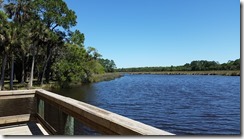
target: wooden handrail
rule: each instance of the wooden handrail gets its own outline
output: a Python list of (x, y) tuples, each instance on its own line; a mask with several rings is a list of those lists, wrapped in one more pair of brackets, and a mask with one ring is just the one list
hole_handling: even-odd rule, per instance
[(36, 90), (37, 89), (33, 89), (31, 90), (16, 90), (4, 91), (0, 91), (0, 97), (4, 96), (13, 95), (22, 95), (35, 94)]
[(73, 117), (81, 122), (86, 125), (92, 128), (97, 130), (99, 132), (107, 134), (133, 135), (173, 135), (173, 134), (156, 128), (142, 123), (125, 117), (108, 111), (88, 104), (80, 101), (75, 100), (71, 98), (65, 97), (45, 90), (39, 89), (37, 90), (36, 91), (36, 97), (48, 103), (53, 105), (67, 114)]
[[(28, 121), (28, 116), (26, 119), (26, 115), (33, 115), (37, 121), (41, 123), (49, 133), (54, 134), (74, 134), (74, 118), (84, 125), (89, 127), (100, 133), (104, 134), (113, 135), (175, 135), (173, 134), (159, 129), (125, 117), (103, 109), (97, 107), (89, 104), (56, 94), (42, 89), (37, 89), (33, 90), (26, 90), (4, 91), (0, 91), (0, 107), (6, 108), (5, 106), (9, 104), (14, 105), (18, 105), (19, 109), (15, 111), (13, 106), (7, 114), (6, 110), (2, 110), (2, 113), (0, 113), (0, 125), (6, 124), (10, 124), (16, 121), (22, 122), (24, 121)], [(53, 112), (49, 111), (54, 108), (56, 112), (56, 117), (53, 116)], [(53, 118), (56, 119), (54, 123), (58, 123), (58, 125), (54, 124), (49, 120)], [(7, 121), (8, 118), (11, 117), (12, 121)], [(21, 101), (21, 105), (15, 104)]]

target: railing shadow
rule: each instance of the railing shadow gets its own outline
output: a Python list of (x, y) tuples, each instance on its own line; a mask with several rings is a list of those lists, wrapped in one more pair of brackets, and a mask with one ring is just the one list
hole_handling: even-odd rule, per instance
[(35, 122), (28, 122), (27, 125), (33, 136), (34, 135), (44, 135), (37, 125), (37, 123)]

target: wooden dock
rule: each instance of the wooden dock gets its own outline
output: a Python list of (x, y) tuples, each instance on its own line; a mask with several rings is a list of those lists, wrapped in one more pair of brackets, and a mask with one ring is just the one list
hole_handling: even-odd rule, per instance
[(28, 123), (22, 124), (10, 126), (5, 126), (0, 128), (0, 135), (49, 135), (47, 131), (42, 127), (40, 123), (30, 122)]
[(84, 125), (98, 133), (108, 135), (173, 135), (173, 134), (125, 117), (88, 104), (80, 101), (75, 100), (71, 98), (66, 97), (41, 89), (36, 90), (6, 91), (0, 91), (0, 134), (5, 135), (74, 135), (79, 134), (75, 127), (77, 123)]

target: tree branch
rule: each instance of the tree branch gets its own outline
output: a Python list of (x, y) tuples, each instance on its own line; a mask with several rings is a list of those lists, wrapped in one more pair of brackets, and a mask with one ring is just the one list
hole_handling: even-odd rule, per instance
[(58, 25), (57, 23), (51, 30), (53, 31)]

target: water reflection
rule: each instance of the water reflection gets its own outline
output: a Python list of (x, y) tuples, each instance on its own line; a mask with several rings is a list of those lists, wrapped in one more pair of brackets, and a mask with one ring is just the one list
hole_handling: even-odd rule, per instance
[(80, 86), (75, 86), (71, 88), (67, 88), (63, 89), (65, 88), (55, 89), (48, 89), (51, 91), (60, 95), (72, 98), (78, 100), (88, 103), (89, 102), (96, 101), (96, 88), (91, 84), (88, 84)]

